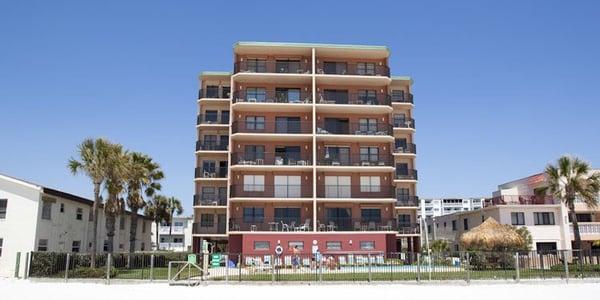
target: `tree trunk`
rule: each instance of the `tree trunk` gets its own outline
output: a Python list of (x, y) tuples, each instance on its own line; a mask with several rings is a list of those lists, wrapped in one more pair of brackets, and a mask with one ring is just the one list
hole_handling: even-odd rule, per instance
[(112, 254), (113, 252), (113, 244), (115, 232), (115, 225), (116, 217), (112, 215), (108, 216), (107, 214), (106, 221), (106, 228), (108, 245), (107, 246), (107, 252)]
[(135, 246), (137, 231), (138, 209), (136, 208), (132, 208), (131, 213), (130, 233), (129, 244), (128, 266), (130, 269), (131, 267), (131, 256), (134, 252), (135, 250)]
[(571, 218), (571, 221), (573, 225), (574, 239), (575, 239), (574, 244), (574, 250), (579, 250), (577, 251), (581, 252), (581, 238), (580, 231), (579, 229), (574, 206), (573, 201), (570, 201), (569, 208), (569, 214)]
[(156, 240), (156, 247), (155, 247), (157, 251), (160, 250), (159, 247), (160, 242), (159, 239), (159, 222), (157, 221), (155, 221), (156, 228), (155, 232)]
[(171, 244), (172, 232), (173, 216), (173, 210), (171, 210), (169, 226), (170, 227), (169, 230), (169, 249), (167, 250), (171, 250)]
[(98, 227), (98, 210), (101, 201), (100, 196), (100, 183), (94, 182), (94, 201), (92, 209), (92, 229), (91, 252), (91, 268), (95, 268), (96, 264), (97, 243)]

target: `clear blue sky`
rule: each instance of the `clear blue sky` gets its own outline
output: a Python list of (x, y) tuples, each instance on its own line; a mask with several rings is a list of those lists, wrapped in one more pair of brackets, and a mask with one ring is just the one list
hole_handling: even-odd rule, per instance
[(101, 1), (85, 4), (78, 1), (3, 1), (0, 6), (0, 172), (86, 196), (92, 196), (91, 183), (83, 176), (73, 177), (66, 168), (67, 159), (74, 154), (75, 147), (84, 137), (106, 137), (129, 148), (148, 153), (161, 163), (166, 173), (163, 193), (177, 196), (185, 202), (189, 213), (193, 194), (193, 181), (197, 76), (202, 70), (232, 70), (232, 44), (239, 40), (256, 41), (318, 42), (387, 45), (392, 49), (391, 66), (394, 75), (413, 75), (416, 108), (419, 184), (419, 196), (488, 196), (498, 184), (541, 171), (546, 164), (567, 153), (583, 157), (596, 167), (600, 167), (600, 103), (597, 89), (600, 82), (600, 1), (389, 1), (362, 1), (356, 4), (336, 5), (338, 1), (301, 1), (292, 5), (285, 1), (228, 1), (220, 5), (198, 1)]

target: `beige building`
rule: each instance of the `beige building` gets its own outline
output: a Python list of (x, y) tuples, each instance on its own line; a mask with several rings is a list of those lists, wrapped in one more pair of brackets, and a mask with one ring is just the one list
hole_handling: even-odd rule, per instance
[(198, 106), (193, 235), (195, 250), (199, 249), (201, 240), (209, 241), (217, 251), (256, 253), (271, 251), (279, 244), (286, 250), (294, 246), (309, 251), (314, 240), (322, 251), (413, 251), (418, 249), (420, 242), (416, 216), (418, 210), (415, 132), (411, 78), (391, 76), (389, 68), (390, 49), (380, 46), (245, 42), (238, 42), (233, 46), (234, 58), (233, 72), (205, 72), (201, 74)]

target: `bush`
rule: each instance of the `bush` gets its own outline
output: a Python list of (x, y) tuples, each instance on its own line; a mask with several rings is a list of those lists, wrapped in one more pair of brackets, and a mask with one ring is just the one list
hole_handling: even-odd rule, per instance
[[(76, 268), (72, 270), (69, 271), (68, 277), (71, 278), (105, 278), (106, 276), (106, 268), (98, 268), (83, 267), (79, 268)], [(110, 277), (113, 278), (118, 274), (118, 271), (114, 268), (110, 268)]]
[[(579, 264), (575, 263), (572, 263), (568, 264), (569, 271), (593, 272), (600, 272), (600, 265), (595, 265), (585, 264), (580, 266)], [(558, 264), (553, 266), (552, 267), (551, 265), (550, 270), (555, 271), (564, 271), (564, 265), (562, 264)]]

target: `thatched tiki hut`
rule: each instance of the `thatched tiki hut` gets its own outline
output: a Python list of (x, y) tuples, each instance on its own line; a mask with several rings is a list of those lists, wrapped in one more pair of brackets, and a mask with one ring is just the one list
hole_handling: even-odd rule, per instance
[(502, 251), (523, 249), (526, 243), (522, 236), (517, 233), (511, 226), (499, 224), (495, 219), (489, 217), (480, 225), (462, 234), (459, 241), (462, 248), (467, 250), (490, 251)]

